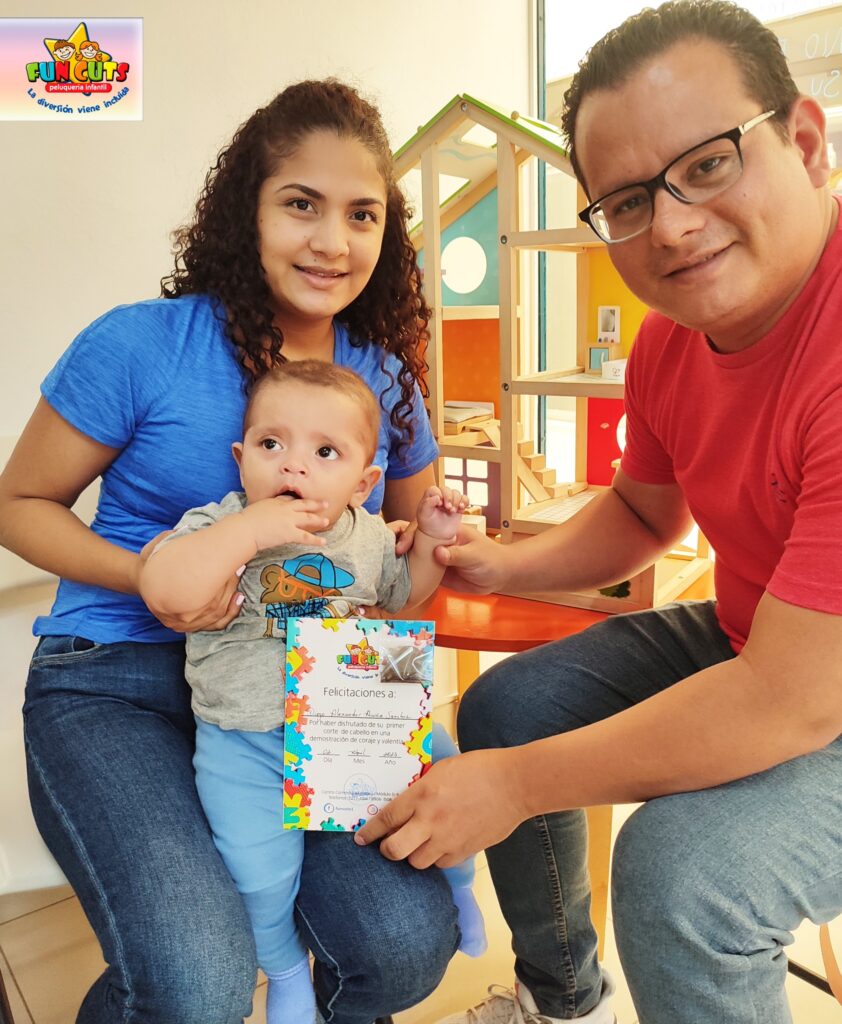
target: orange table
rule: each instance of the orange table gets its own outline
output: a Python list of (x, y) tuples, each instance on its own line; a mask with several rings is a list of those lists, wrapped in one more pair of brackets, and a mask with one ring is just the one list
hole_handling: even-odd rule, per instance
[(515, 653), (574, 634), (609, 616), (602, 613), (498, 594), (476, 595), (459, 593), (441, 586), (431, 598), (414, 612), (419, 618), (426, 617), (436, 620), (436, 643), (444, 647), (455, 649), (459, 658), (458, 683), (460, 696), (477, 675), (480, 651)]
[[(479, 673), (479, 651), (514, 653), (574, 634), (608, 617), (602, 613), (498, 594), (480, 595), (462, 594), (441, 586), (433, 597), (413, 612), (413, 617), (434, 619), (436, 623), (436, 643), (442, 647), (455, 649), (457, 657), (457, 689), (460, 698)], [(610, 859), (612, 807), (604, 806), (588, 808), (589, 842), (589, 868), (592, 885), (592, 919), (599, 938), (599, 955), (603, 953), (608, 897), (608, 879)]]

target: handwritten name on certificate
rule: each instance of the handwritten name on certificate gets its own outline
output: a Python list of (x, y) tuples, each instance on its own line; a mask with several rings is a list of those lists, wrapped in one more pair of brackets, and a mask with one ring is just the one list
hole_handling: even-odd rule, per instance
[(287, 620), (287, 646), (285, 679), (284, 828), (353, 832), (428, 769), (431, 761), (431, 719), (434, 624), (430, 621), (292, 618)]

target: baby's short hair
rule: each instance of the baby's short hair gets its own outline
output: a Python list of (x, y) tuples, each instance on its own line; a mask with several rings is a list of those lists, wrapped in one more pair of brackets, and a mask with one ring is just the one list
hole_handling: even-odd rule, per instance
[(268, 387), (290, 382), (308, 385), (344, 394), (358, 404), (367, 432), (367, 441), (369, 445), (369, 459), (373, 459), (378, 447), (381, 412), (378, 400), (364, 380), (354, 371), (336, 364), (312, 359), (290, 361), (277, 365), (260, 377), (251, 388), (244, 418), (244, 433), (249, 429), (251, 412), (256, 396)]

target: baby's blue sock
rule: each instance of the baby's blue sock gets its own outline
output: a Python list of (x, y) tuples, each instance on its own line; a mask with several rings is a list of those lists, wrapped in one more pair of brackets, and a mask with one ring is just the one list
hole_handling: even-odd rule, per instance
[[(452, 867), (444, 869), (444, 874), (450, 884), (454, 903), (458, 913), (458, 921), (462, 936), (459, 949), (467, 955), (477, 958), (487, 950), (487, 941), (482, 914), (470, 887), (474, 879), (474, 858), (472, 857)], [(458, 755), (458, 749), (453, 741), (441, 725), (435, 723), (432, 727), (432, 759), (434, 763)]]
[(268, 982), (266, 1009), (266, 1024), (310, 1024), (316, 1020), (315, 996), (310, 973), (309, 958), (305, 955), (302, 960), (287, 970), (276, 974), (267, 974)]
[(482, 914), (471, 888), (467, 887), (457, 887), (452, 889), (452, 897), (458, 913), (458, 922), (461, 933), (460, 951), (471, 957), (479, 957), (487, 950), (487, 941)]

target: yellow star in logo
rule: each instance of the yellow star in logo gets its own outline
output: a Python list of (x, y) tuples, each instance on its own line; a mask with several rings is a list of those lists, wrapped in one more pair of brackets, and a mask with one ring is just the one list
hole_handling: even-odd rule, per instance
[(357, 643), (346, 644), (347, 650), (351, 653), (367, 651), (370, 645), (366, 637), (364, 637)]

